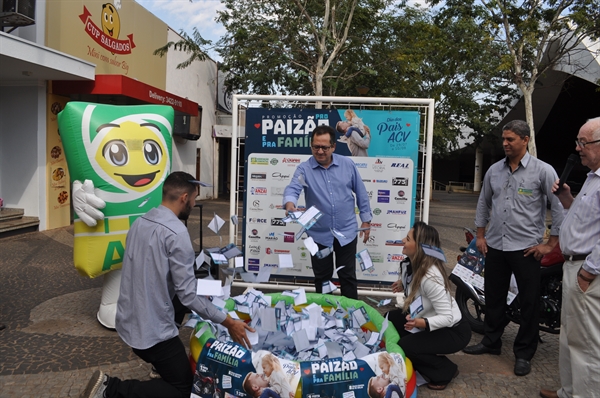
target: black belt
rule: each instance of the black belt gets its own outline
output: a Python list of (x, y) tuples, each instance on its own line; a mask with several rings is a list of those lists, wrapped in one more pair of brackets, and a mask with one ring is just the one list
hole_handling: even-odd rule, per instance
[(581, 261), (586, 259), (589, 254), (585, 254), (581, 255), (563, 255), (565, 261)]

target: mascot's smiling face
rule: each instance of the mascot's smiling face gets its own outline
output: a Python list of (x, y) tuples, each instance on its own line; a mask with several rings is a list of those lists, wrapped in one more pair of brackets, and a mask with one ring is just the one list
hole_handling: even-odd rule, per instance
[(103, 32), (116, 40), (119, 36), (120, 30), (120, 18), (118, 13), (114, 5), (110, 3), (102, 4), (101, 20), (101, 24)]
[(97, 131), (108, 130), (99, 146), (95, 158), (97, 163), (106, 173), (111, 178), (119, 185), (125, 185), (136, 191), (142, 192), (151, 190), (162, 180), (167, 168), (167, 148), (163, 147), (162, 141), (159, 137), (161, 133), (159, 127), (152, 123), (124, 122), (120, 124), (109, 123), (99, 126)]

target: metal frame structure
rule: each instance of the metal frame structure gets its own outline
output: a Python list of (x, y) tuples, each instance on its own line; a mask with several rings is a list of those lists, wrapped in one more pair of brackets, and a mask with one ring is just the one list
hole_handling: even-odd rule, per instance
[[(429, 222), (429, 205), (431, 193), (434, 110), (434, 99), (394, 98), (362, 97), (310, 96), (266, 95), (255, 95), (233, 94), (232, 111), (231, 167), (230, 176), (230, 215), (237, 214), (237, 206), (239, 198), (239, 191), (237, 187), (239, 179), (239, 151), (240, 147), (238, 134), (239, 114), (240, 103), (245, 101), (250, 108), (254, 103), (259, 105), (266, 103), (273, 107), (281, 106), (282, 103), (287, 105), (319, 108), (342, 107), (358, 107), (367, 106), (371, 108), (417, 108), (424, 113), (423, 124), (421, 130), (424, 143), (424, 151), (420, 151), (423, 157), (424, 177), (420, 189), (416, 189), (420, 196), (420, 221)], [(293, 289), (299, 287), (287, 284), (255, 284), (235, 281), (236, 286), (249, 287), (257, 287), (269, 289)], [(229, 242), (237, 242), (238, 228), (230, 219)], [(394, 296), (391, 292), (373, 290), (359, 290), (358, 293), (381, 296)], [(304, 286), (306, 291), (314, 291), (314, 286)]]

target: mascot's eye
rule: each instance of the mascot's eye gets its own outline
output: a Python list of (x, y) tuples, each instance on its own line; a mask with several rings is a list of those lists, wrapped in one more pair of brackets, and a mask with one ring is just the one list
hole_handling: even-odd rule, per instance
[(156, 141), (150, 140), (146, 140), (143, 145), (144, 155), (147, 162), (152, 165), (155, 165), (159, 163), (162, 157), (162, 151), (160, 147)]
[(104, 17), (105, 21), (108, 21), (108, 14), (106, 13), (105, 12)]
[(111, 14), (110, 18), (110, 22), (112, 25), (113, 21), (113, 17)]
[(128, 163), (128, 151), (126, 146), (124, 142), (120, 140), (112, 140), (107, 143), (104, 147), (103, 151), (103, 155), (110, 164), (114, 166), (122, 166)]

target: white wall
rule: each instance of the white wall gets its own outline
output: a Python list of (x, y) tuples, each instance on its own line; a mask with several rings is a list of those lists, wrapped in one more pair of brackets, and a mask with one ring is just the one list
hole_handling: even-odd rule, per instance
[[(203, 62), (196, 62), (184, 69), (176, 69), (177, 65), (188, 58), (188, 54), (178, 51), (170, 50), (167, 55), (166, 91), (198, 103), (202, 108), (201, 138), (197, 141), (188, 141), (174, 140), (173, 151), (173, 170), (182, 170), (194, 175), (196, 166), (196, 147), (201, 149), (200, 179), (213, 185), (213, 188), (201, 187), (199, 199), (217, 198), (218, 185), (214, 171), (217, 163), (214, 157), (215, 149), (215, 141), (212, 137), (212, 130), (216, 120), (217, 72), (217, 64), (212, 60), (208, 59)], [(168, 41), (179, 41), (181, 36), (169, 28)]]
[(45, 111), (45, 82), (40, 85), (26, 86), (13, 86), (3, 85), (0, 90), (0, 150), (0, 194), (5, 202), (5, 206), (25, 209), (25, 216), (35, 216), (40, 218), (40, 230), (45, 229), (45, 204), (46, 198), (45, 175), (45, 138), (46, 134)]
[(35, 24), (19, 27), (10, 34), (12, 34), (19, 37), (41, 45), (45, 45), (45, 32), (46, 10), (46, 1), (42, 0), (37, 0), (35, 6)]

